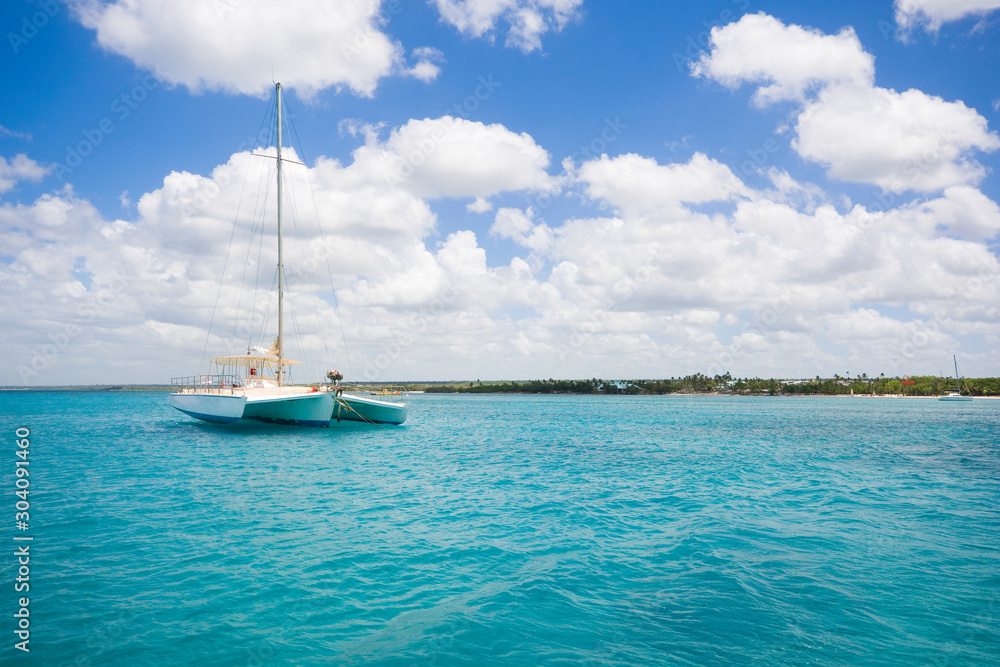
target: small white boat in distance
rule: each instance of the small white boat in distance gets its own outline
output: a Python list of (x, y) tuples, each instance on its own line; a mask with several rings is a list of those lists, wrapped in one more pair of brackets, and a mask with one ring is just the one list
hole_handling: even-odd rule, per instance
[(276, 83), (277, 127), (277, 241), (278, 245), (277, 288), (278, 305), (277, 314), (278, 335), (270, 349), (252, 348), (244, 355), (216, 357), (210, 360), (218, 372), (213, 374), (173, 378), (171, 384), (176, 390), (168, 396), (168, 405), (190, 416), (207, 422), (228, 423), (245, 420), (308, 426), (330, 426), (344, 421), (377, 424), (403, 424), (408, 414), (408, 394), (401, 388), (374, 389), (362, 387), (349, 390), (339, 384), (343, 376), (339, 371), (328, 371), (328, 382), (316, 385), (290, 386), (285, 384), (286, 367), (301, 363), (284, 357), (284, 310), (283, 306), (284, 274), (282, 243), (282, 228), (281, 85)]
[(955, 375), (958, 388), (957, 390), (947, 390), (945, 394), (938, 398), (941, 401), (971, 401), (973, 400), (972, 396), (966, 396), (961, 394), (961, 381), (957, 366), (957, 357), (953, 354), (953, 359), (955, 366)]

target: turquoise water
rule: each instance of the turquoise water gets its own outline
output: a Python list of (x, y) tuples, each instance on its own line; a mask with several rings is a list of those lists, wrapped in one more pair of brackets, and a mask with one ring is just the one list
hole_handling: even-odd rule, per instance
[[(415, 396), (407, 425), (382, 430), (363, 425), (318, 429), (254, 425), (216, 426), (197, 423), (166, 407), (163, 393), (0, 393), (7, 447), (8, 525), (0, 591), (0, 661), (45, 665), (579, 665), (1000, 665), (1000, 400), (950, 404), (929, 400), (693, 397)], [(30, 655), (14, 650), (17, 609), (15, 535), (31, 535)], [(14, 429), (30, 428), (31, 525), (27, 533), (14, 530)]]

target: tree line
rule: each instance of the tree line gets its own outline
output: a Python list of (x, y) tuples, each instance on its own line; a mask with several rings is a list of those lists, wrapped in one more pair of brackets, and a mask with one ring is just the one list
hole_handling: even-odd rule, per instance
[[(529, 394), (624, 394), (629, 395), (706, 394), (711, 393), (745, 395), (848, 395), (853, 394), (923, 396), (936, 396), (956, 388), (955, 379), (932, 376), (870, 377), (865, 373), (854, 377), (836, 375), (832, 378), (794, 379), (733, 378), (730, 374), (710, 376), (697, 373), (679, 378), (647, 380), (613, 380), (594, 378), (587, 380), (544, 380), (458, 383), (425, 385), (420, 388), (429, 393), (506, 393)], [(962, 394), (974, 396), (1000, 396), (1000, 378), (972, 378), (962, 380)]]

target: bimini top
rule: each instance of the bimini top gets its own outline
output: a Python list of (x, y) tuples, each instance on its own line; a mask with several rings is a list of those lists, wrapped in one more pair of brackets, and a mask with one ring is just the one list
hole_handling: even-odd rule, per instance
[[(250, 368), (259, 368), (263, 366), (277, 367), (278, 363), (278, 357), (269, 355), (251, 355), (239, 355), (210, 358), (210, 362), (221, 366), (230, 366)], [(303, 362), (287, 359), (282, 359), (282, 366), (299, 365)]]

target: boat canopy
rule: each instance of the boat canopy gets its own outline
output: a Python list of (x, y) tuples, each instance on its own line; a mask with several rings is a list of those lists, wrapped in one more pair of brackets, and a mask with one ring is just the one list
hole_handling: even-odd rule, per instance
[[(221, 366), (228, 366), (250, 368), (260, 368), (264, 366), (277, 367), (278, 363), (278, 357), (269, 355), (235, 355), (231, 356), (216, 357), (209, 360), (210, 362)], [(282, 359), (282, 366), (295, 365), (300, 365), (302, 362), (286, 359)]]

